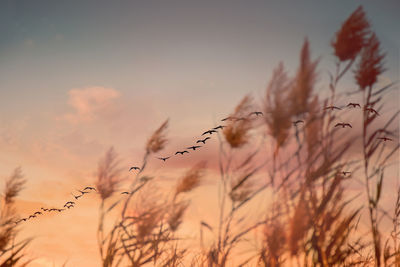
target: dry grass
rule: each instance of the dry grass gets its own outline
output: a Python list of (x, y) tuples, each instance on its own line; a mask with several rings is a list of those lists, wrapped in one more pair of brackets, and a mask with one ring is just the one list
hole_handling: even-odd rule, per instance
[(30, 239), (19, 241), (17, 241), (17, 235), (19, 230), (16, 222), (18, 218), (14, 206), (15, 201), (26, 181), (23, 176), (21, 168), (16, 168), (9, 178), (6, 180), (5, 187), (1, 201), (0, 220), (0, 266), (26, 266), (30, 261), (28, 260), (22, 263), (22, 259), (27, 256), (23, 253), (25, 248), (30, 242)]

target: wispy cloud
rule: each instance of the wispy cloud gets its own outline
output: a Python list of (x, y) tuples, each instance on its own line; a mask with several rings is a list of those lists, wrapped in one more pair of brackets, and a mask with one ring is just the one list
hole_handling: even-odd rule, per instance
[(96, 118), (97, 115), (111, 109), (114, 101), (120, 97), (120, 92), (112, 88), (108, 88), (95, 86), (96, 87), (89, 87), (77, 89), (71, 89), (68, 93), (69, 97), (68, 104), (72, 107), (73, 111), (66, 114), (62, 117), (67, 120), (74, 123), (82, 121), (90, 121)]

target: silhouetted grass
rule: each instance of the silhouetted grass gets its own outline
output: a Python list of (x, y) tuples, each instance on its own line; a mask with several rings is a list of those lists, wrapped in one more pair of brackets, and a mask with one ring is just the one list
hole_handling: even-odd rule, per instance
[[(145, 189), (149, 186), (155, 186), (156, 182), (143, 174), (146, 170), (148, 157), (163, 150), (168, 140), (165, 135), (168, 121), (164, 122), (148, 141), (145, 149), (142, 167), (136, 178), (131, 182), (130, 192), (126, 199), (120, 199), (106, 206), (106, 199), (114, 193), (117, 177), (110, 167), (114, 161), (109, 152), (99, 168), (98, 188), (102, 188), (102, 183), (112, 185), (104, 187), (111, 191), (103, 193), (100, 209), (99, 244), (103, 266), (115, 266), (124, 263), (134, 266), (380, 266), (395, 266), (400, 264), (399, 220), (400, 216), (400, 187), (397, 191), (397, 200), (393, 207), (384, 207), (379, 204), (384, 191), (385, 170), (400, 147), (396, 138), (394, 146), (390, 147), (381, 138), (388, 135), (396, 137), (390, 129), (397, 119), (398, 111), (378, 129), (374, 123), (384, 118), (376, 113), (383, 113), (384, 97), (390, 86), (375, 90), (377, 78), (384, 70), (378, 39), (370, 29), (370, 25), (363, 10), (360, 6), (343, 24), (332, 41), (337, 68), (330, 74), (330, 82), (326, 87), (330, 94), (325, 100), (314, 88), (318, 74), (318, 60), (312, 59), (309, 42), (306, 38), (300, 53), (299, 65), (296, 73), (292, 78), (285, 70), (281, 62), (274, 71), (266, 91), (266, 98), (261, 101), (263, 117), (248, 116), (258, 108), (255, 100), (249, 94), (243, 98), (225, 122), (225, 129), (218, 133), (220, 149), (218, 157), (219, 177), (216, 182), (218, 189), (218, 212), (199, 219), (200, 232), (198, 248), (188, 248), (179, 229), (185, 222), (184, 214), (190, 207), (190, 192), (200, 185), (206, 170), (206, 163), (200, 163), (188, 171), (168, 193), (158, 195)], [(342, 106), (340, 110), (324, 108), (338, 105), (338, 98), (345, 93), (340, 88), (341, 78), (352, 73), (362, 98), (361, 109)], [(362, 121), (362, 129), (334, 127), (340, 119), (347, 118), (350, 113)], [(115, 207), (121, 207), (121, 213), (107, 233), (102, 225)], [(353, 193), (346, 190), (346, 185), (363, 179), (364, 192)], [(367, 215), (369, 219), (369, 230), (367, 235), (359, 233), (360, 223)], [(389, 234), (380, 226), (384, 218), (394, 226)], [(249, 207), (258, 206), (258, 216), (247, 216)], [(355, 157), (354, 150), (361, 150), (362, 158)], [(363, 205), (359, 202), (362, 193), (367, 201)], [(362, 139), (362, 145), (358, 147), (355, 141)]]

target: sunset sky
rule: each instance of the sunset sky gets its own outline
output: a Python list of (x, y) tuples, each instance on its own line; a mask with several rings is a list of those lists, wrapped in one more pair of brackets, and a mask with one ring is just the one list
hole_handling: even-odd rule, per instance
[[(70, 192), (93, 184), (98, 161), (109, 147), (113, 146), (127, 169), (141, 161), (147, 137), (166, 119), (171, 119), (168, 133), (169, 145), (163, 154), (168, 155), (180, 147), (191, 144), (202, 132), (216, 125), (221, 118), (229, 114), (244, 95), (251, 93), (258, 103), (262, 102), (266, 86), (274, 68), (282, 61), (293, 76), (299, 61), (299, 52), (305, 38), (309, 39), (312, 58), (319, 58), (317, 91), (327, 92), (328, 70), (333, 71), (335, 62), (331, 42), (342, 22), (360, 5), (361, 1), (85, 1), (7, 1), (0, 2), (0, 177), (7, 177), (15, 167), (21, 166), (27, 180), (26, 189), (21, 193), (17, 208), (23, 216), (44, 205), (58, 205), (71, 198)], [(60, 266), (68, 259), (67, 266), (98, 266), (99, 261), (96, 238), (98, 198), (92, 194), (79, 207), (67, 214), (48, 216), (23, 227), (23, 235), (36, 237), (28, 251), (35, 259), (33, 266)], [(399, 1), (370, 1), (361, 2), (386, 55), (385, 62), (386, 71), (378, 81), (381, 85), (400, 80), (400, 60)], [(217, 141), (212, 140), (209, 150), (199, 152), (194, 159), (175, 160), (163, 167), (156, 159), (150, 159), (149, 168), (162, 176), (172, 173), (179, 173), (197, 160), (216, 157)], [(353, 77), (349, 75), (341, 85), (341, 89), (356, 90)], [(400, 103), (397, 89), (387, 107), (388, 112)], [(203, 213), (199, 207), (191, 211), (193, 219), (196, 213)]]

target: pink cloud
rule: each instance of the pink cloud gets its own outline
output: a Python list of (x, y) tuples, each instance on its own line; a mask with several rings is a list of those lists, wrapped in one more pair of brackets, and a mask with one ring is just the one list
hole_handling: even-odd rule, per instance
[(96, 115), (112, 108), (112, 104), (114, 103), (114, 100), (120, 97), (120, 93), (116, 90), (112, 88), (98, 87), (86, 87), (88, 88), (75, 89), (71, 89), (68, 93), (69, 96), (68, 103), (73, 109), (73, 112), (65, 114), (64, 118), (72, 122), (89, 121), (95, 119)]

